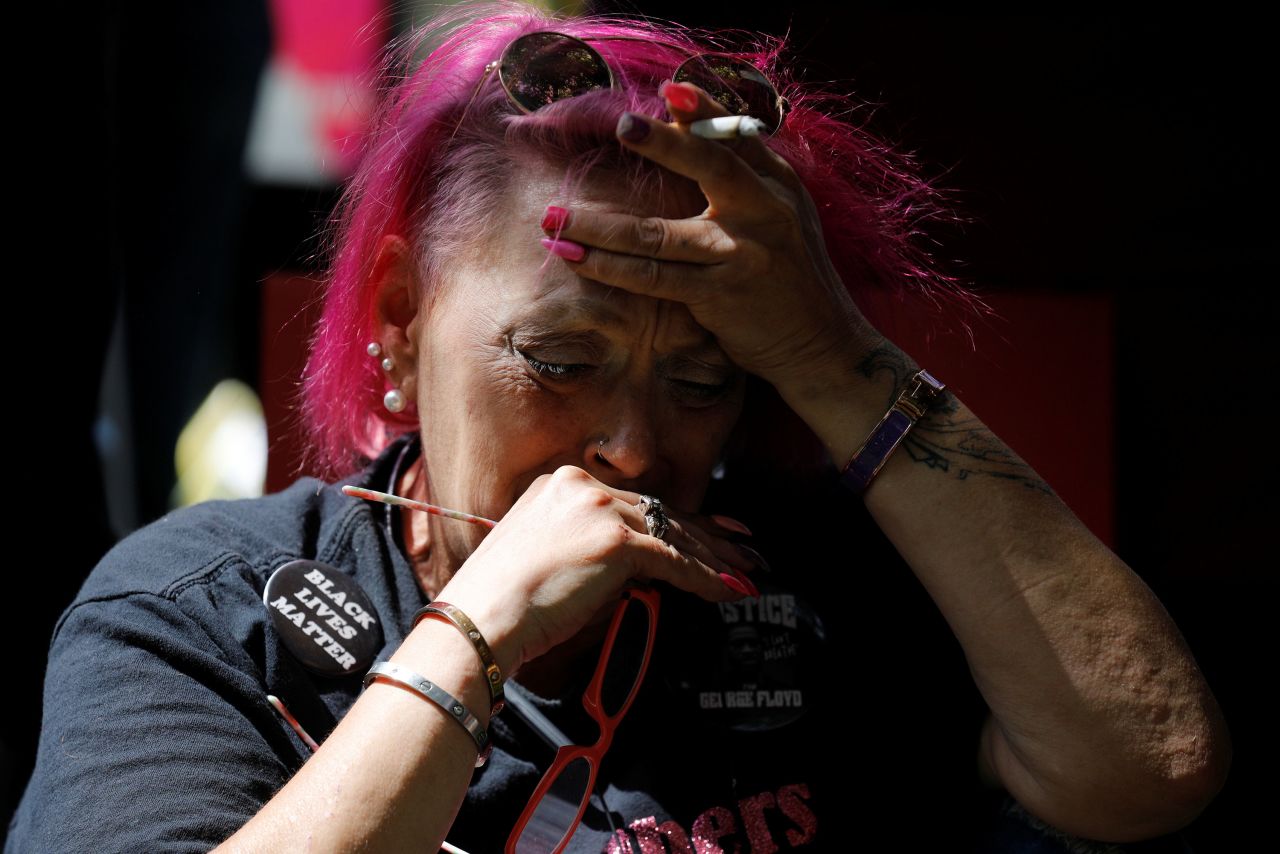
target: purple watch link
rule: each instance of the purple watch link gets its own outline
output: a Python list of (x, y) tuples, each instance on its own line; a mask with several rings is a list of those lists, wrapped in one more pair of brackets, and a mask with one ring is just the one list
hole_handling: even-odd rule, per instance
[(863, 494), (889, 457), (916, 423), (946, 387), (924, 369), (913, 375), (912, 380), (851, 459), (840, 475), (841, 482), (856, 494)]

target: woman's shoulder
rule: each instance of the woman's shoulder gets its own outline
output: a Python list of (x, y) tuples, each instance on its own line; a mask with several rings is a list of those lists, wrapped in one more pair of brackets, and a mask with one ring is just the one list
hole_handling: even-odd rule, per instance
[(227, 622), (233, 614), (254, 614), (254, 623), (260, 622), (268, 577), (287, 563), (304, 560), (322, 563), (362, 583), (398, 589), (403, 568), (396, 559), (387, 506), (344, 495), (341, 487), (350, 484), (384, 490), (412, 444), (410, 434), (392, 442), (362, 470), (334, 483), (303, 476), (284, 490), (257, 498), (210, 501), (176, 510), (125, 537), (103, 556), (59, 621), (54, 638), (77, 611), (87, 610), (118, 623), (141, 611), (161, 611), (173, 619), (194, 618), (197, 623), (215, 626)]
[(339, 485), (303, 477), (281, 492), (250, 499), (216, 500), (178, 509), (127, 536), (106, 553), (88, 577), (68, 611), (90, 602), (121, 601), (135, 596), (174, 601), (191, 589), (230, 584), (260, 590), (268, 575), (285, 561), (331, 555), (344, 549), (358, 523), (369, 519), (369, 508), (360, 501), (342, 494)]
[[(339, 544), (368, 510), (335, 486), (304, 478), (280, 493), (252, 499), (209, 502), (174, 511), (125, 538), (103, 557), (57, 625), (49, 651), (41, 745), (35, 773), (11, 831), (21, 846), (41, 850), (83, 850), (91, 839), (112, 841), (111, 848), (147, 851), (157, 839), (190, 840), (207, 849), (245, 822), (262, 804), (259, 792), (276, 790), (306, 757), (301, 745), (289, 739), (266, 699), (266, 693), (286, 694), (296, 714), (310, 713), (309, 728), (318, 733), (331, 714), (266, 627), (268, 610), (262, 601), (266, 578), (278, 565), (328, 549), (342, 557), (351, 551)], [(153, 805), (166, 797), (178, 808), (157, 811)]]

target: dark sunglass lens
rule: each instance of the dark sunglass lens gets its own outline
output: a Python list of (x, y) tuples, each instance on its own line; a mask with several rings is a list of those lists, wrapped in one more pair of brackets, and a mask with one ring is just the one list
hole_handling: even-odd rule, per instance
[(769, 132), (777, 131), (782, 119), (779, 94), (759, 70), (750, 64), (733, 58), (710, 55), (696, 56), (682, 64), (673, 77), (674, 82), (689, 82), (703, 89), (733, 114), (752, 116), (764, 121)]
[(615, 717), (627, 704), (638, 687), (650, 630), (650, 613), (645, 603), (633, 598), (627, 600), (621, 625), (610, 655), (602, 686), (602, 710), (607, 717)]
[(535, 33), (515, 40), (504, 54), (500, 71), (503, 84), (514, 100), (527, 110), (534, 111), (553, 102), (610, 86), (609, 70), (597, 52), (580, 40), (554, 33)]
[(591, 782), (591, 764), (585, 757), (580, 757), (567, 764), (539, 803), (516, 843), (515, 850), (518, 854), (545, 854), (554, 850), (572, 826), (580, 808), (588, 795)]

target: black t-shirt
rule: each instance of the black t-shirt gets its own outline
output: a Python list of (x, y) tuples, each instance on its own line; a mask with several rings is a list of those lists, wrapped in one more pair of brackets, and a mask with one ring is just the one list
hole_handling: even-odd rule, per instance
[[(842, 492), (833, 474), (814, 481), (714, 481), (705, 508), (747, 521), (774, 572), (756, 578), (762, 598), (720, 607), (663, 586), (657, 645), (647, 680), (601, 766), (596, 793), (570, 851), (828, 851), (936, 839), (964, 851), (987, 795), (977, 781), (976, 748), (985, 706), (970, 677), (960, 647), (926, 593), (857, 499)], [(176, 512), (125, 539), (103, 559), (57, 626), (50, 653), (40, 748), (35, 773), (10, 829), (6, 850), (208, 850), (242, 826), (298, 769), (311, 752), (265, 699), (276, 694), (317, 741), (323, 741), (359, 695), (362, 672), (336, 678), (316, 675), (295, 660), (268, 619), (262, 591), (274, 570), (298, 558), (314, 559), (354, 579), (367, 592), (382, 628), (381, 661), (397, 649), (423, 599), (398, 542), (397, 514), (306, 478), (279, 494), (247, 501), (213, 502)], [(473, 854), (499, 850), (555, 752), (509, 710), (493, 722), (494, 754), (476, 774), (448, 840)], [(595, 658), (589, 660), (562, 697), (534, 701), (576, 743), (592, 744), (598, 732), (580, 704)], [(406, 438), (393, 443), (354, 483), (385, 490), (418, 444)]]

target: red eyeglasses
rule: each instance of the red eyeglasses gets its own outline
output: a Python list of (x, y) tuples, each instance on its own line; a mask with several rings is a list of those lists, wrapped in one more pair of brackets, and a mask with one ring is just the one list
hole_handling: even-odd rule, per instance
[[(651, 588), (634, 588), (626, 591), (614, 614), (594, 675), (583, 694), (583, 706), (600, 728), (600, 736), (591, 747), (568, 745), (560, 747), (552, 764), (543, 777), (511, 833), (505, 848), (506, 854), (561, 854), (581, 821), (596, 781), (599, 766), (611, 743), (616, 729), (633, 702), (644, 679), (655, 642), (660, 600), (658, 591)], [(620, 635), (625, 641), (616, 646)]]

